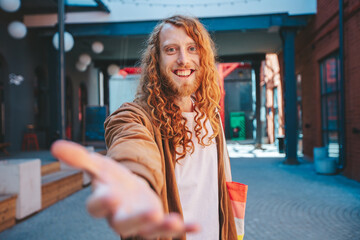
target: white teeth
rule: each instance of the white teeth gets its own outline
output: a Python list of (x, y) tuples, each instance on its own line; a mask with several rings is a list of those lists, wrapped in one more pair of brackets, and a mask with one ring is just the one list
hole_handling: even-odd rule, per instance
[(176, 73), (176, 75), (181, 76), (187, 76), (191, 74), (191, 70), (177, 70)]

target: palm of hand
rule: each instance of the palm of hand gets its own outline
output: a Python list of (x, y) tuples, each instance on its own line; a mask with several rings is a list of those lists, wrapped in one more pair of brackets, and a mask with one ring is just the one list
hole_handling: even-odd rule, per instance
[(93, 194), (89, 197), (87, 205), (89, 213), (95, 217), (106, 218), (115, 232), (125, 237), (136, 235), (140, 235), (149, 239), (155, 238), (160, 236), (167, 237), (178, 236), (187, 232), (194, 232), (200, 230), (196, 224), (184, 224), (180, 215), (176, 213), (164, 214), (161, 202), (157, 194), (153, 191), (145, 180), (133, 174), (125, 167), (111, 159), (95, 153), (91, 154), (87, 152), (85, 148), (78, 144), (62, 140), (54, 143), (51, 149), (53, 155), (62, 161), (74, 167), (87, 171), (92, 175), (95, 188)]

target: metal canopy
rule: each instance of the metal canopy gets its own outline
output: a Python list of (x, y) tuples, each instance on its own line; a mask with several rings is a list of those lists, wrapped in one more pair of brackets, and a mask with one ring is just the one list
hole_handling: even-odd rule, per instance
[[(286, 14), (279, 14), (275, 15), (246, 16), (232, 17), (228, 17), (206, 18), (200, 19), (210, 32), (229, 31), (246, 31), (263, 30), (267, 31), (271, 29), (277, 29), (283, 27), (301, 27), (306, 26), (307, 22), (308, 16), (289, 16)], [(147, 35), (152, 31), (157, 22), (158, 21), (142, 21), (138, 22), (117, 22), (103, 23), (81, 24), (68, 24), (68, 29), (71, 30), (74, 36), (116, 36), (139, 35)]]
[[(280, 51), (282, 47), (281, 39), (278, 31), (282, 28), (290, 26), (295, 27), (301, 27), (306, 25), (309, 16), (289, 16), (285, 14), (272, 15), (229, 17), (200, 19), (213, 36), (218, 47), (218, 53), (220, 56), (235, 55), (260, 54), (271, 53)], [(144, 43), (148, 34), (152, 31), (158, 21), (141, 21), (139, 22), (117, 22), (89, 24), (67, 24), (67, 30), (73, 34), (77, 39), (77, 46), (74, 51), (80, 54), (88, 49), (92, 42), (98, 40), (103, 42), (106, 50), (100, 55), (93, 56), (93, 60), (114, 60), (137, 59), (140, 57), (139, 50), (144, 48)], [(51, 36), (54, 30), (49, 29), (47, 33), (44, 28), (43, 34)], [(123, 45), (129, 46), (124, 57)]]
[[(40, 14), (57, 13), (58, 9), (58, 5), (57, 0), (21, 0), (21, 7), (19, 11), (23, 14)], [(104, 4), (101, 0), (64, 0), (65, 8), (65, 12), (76, 12), (97, 11), (110, 12), (108, 8)]]

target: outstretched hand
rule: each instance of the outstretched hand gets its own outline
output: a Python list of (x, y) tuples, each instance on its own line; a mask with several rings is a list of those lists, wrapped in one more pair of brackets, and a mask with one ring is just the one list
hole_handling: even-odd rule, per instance
[(90, 153), (82, 146), (73, 142), (62, 140), (58, 140), (52, 145), (51, 150), (52, 154), (58, 159), (69, 165), (87, 172), (92, 176), (95, 189), (89, 198), (87, 204), (87, 208), (90, 214), (94, 217), (107, 219), (109, 224), (115, 232), (124, 237), (139, 236), (150, 239), (161, 237), (174, 237), (179, 236), (187, 232), (196, 232), (200, 228), (195, 224), (185, 224), (180, 215), (176, 213), (164, 214), (163, 208), (160, 199), (143, 178), (137, 176), (124, 167), (120, 164), (109, 158), (96, 153)]

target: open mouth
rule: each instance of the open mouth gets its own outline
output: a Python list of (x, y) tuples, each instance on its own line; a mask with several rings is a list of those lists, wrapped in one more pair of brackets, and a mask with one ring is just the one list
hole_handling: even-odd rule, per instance
[(177, 69), (179, 70), (174, 70), (173, 73), (179, 77), (188, 77), (194, 72), (196, 71), (192, 69)]

